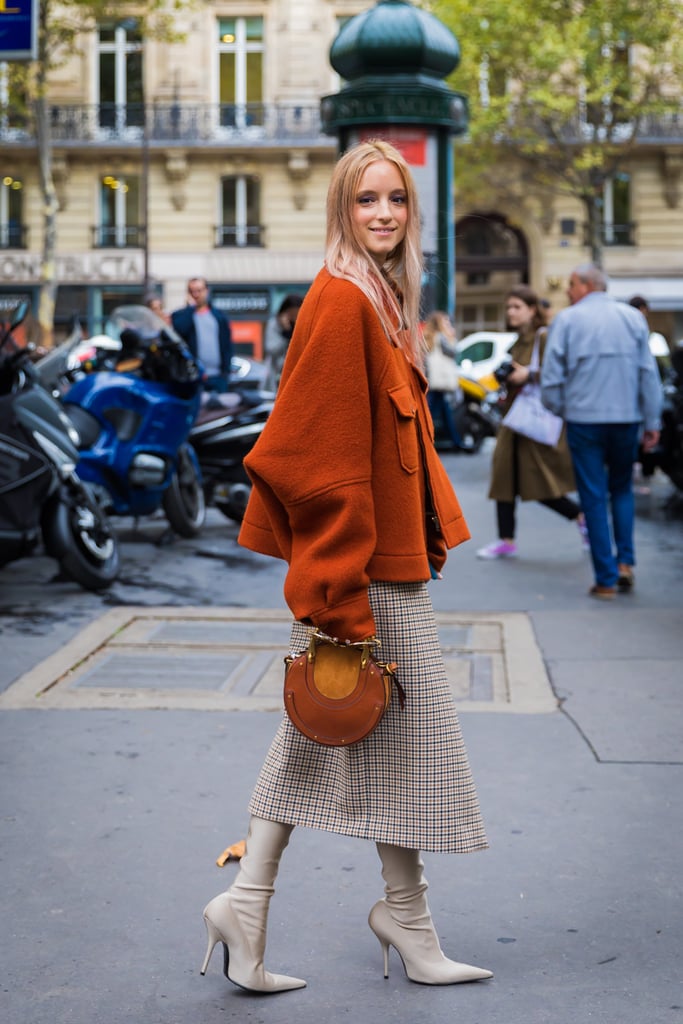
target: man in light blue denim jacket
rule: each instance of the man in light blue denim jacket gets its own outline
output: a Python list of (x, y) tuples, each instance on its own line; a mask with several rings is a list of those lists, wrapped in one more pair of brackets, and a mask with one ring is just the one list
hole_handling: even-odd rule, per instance
[[(547, 408), (565, 419), (581, 505), (588, 529), (595, 580), (589, 594), (600, 599), (612, 599), (618, 590), (628, 593), (634, 585), (634, 502), (632, 486), (633, 466), (637, 458), (641, 423), (643, 448), (647, 450), (657, 445), (661, 423), (662, 389), (657, 366), (648, 346), (649, 328), (641, 312), (606, 295), (607, 277), (593, 264), (581, 264), (572, 271), (567, 292), (571, 306), (555, 315), (549, 333), (541, 374), (542, 399)], [(611, 511), (611, 533), (608, 512), (608, 498)]]

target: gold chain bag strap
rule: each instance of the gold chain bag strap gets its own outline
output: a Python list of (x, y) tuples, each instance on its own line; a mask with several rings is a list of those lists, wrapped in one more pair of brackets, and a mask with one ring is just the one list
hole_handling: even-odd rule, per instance
[(376, 728), (390, 704), (393, 686), (397, 689), (401, 709), (405, 703), (405, 694), (396, 677), (396, 664), (378, 662), (370, 652), (371, 646), (380, 644), (375, 638), (358, 643), (342, 643), (314, 629), (311, 633), (308, 650), (297, 656), (291, 654), (285, 658), (284, 702), (286, 713), (297, 730), (314, 742), (327, 746), (347, 746), (361, 741)]

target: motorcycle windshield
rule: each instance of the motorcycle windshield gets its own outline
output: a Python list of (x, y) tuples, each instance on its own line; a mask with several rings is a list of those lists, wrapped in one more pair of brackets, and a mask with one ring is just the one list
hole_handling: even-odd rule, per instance
[(159, 337), (162, 332), (168, 337), (182, 345), (183, 341), (173, 328), (167, 324), (150, 309), (142, 305), (127, 305), (114, 308), (105, 325), (105, 334), (118, 341), (123, 330), (128, 329), (135, 331), (143, 341), (150, 341)]
[(69, 338), (60, 345), (53, 348), (35, 364), (35, 369), (42, 385), (50, 390), (58, 386), (61, 378), (68, 366), (70, 353), (75, 346), (74, 338)]

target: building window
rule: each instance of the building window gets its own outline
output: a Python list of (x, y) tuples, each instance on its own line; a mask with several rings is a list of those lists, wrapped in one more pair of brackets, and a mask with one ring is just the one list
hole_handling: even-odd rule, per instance
[(107, 175), (101, 179), (99, 197), (99, 224), (94, 230), (94, 247), (142, 247), (144, 243), (144, 228), (141, 223), (140, 181), (138, 176), (116, 177), (112, 175)]
[(263, 229), (260, 223), (260, 182), (257, 177), (241, 175), (224, 177), (221, 182), (221, 223), (217, 230), (216, 246), (263, 246)]
[(634, 245), (634, 225), (631, 220), (631, 187), (630, 174), (620, 173), (606, 181), (603, 192), (603, 240), (605, 245)]
[(585, 119), (588, 125), (594, 128), (612, 129), (630, 119), (628, 111), (632, 96), (631, 77), (631, 51), (626, 38), (619, 38), (616, 42), (612, 40), (605, 40), (600, 48), (586, 57), (586, 73), (589, 81), (597, 81), (602, 83), (602, 96), (597, 100), (585, 102)]
[(263, 62), (264, 56), (263, 33), (263, 19), (259, 17), (218, 18), (218, 40), (220, 124), (224, 127), (244, 128), (263, 124)]
[(26, 248), (26, 229), (22, 222), (23, 190), (23, 182), (19, 179), (7, 174), (0, 181), (0, 249), (15, 248)]
[(116, 25), (104, 25), (99, 28), (97, 96), (99, 126), (118, 134), (128, 128), (140, 128), (143, 123), (144, 112), (142, 39), (140, 31), (133, 23), (135, 19), (128, 19), (124, 23)]

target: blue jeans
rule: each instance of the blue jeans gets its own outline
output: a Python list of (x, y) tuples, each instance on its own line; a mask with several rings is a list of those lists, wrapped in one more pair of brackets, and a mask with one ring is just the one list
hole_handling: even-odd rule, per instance
[[(585, 423), (567, 422), (567, 438), (572, 457), (579, 496), (587, 527), (596, 582), (599, 586), (615, 586), (618, 577), (617, 564), (635, 565), (633, 534), (634, 530), (634, 500), (632, 486), (632, 474), (638, 451), (639, 423)], [(609, 517), (611, 510), (611, 531)]]
[(462, 439), (457, 429), (452, 408), (450, 402), (450, 394), (442, 391), (433, 391), (429, 390), (427, 394), (428, 405), (431, 413), (433, 421), (440, 419), (444, 428), (447, 432), (453, 445), (457, 448), (462, 447)]

